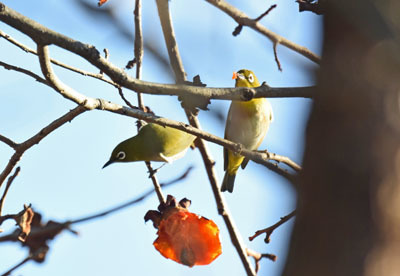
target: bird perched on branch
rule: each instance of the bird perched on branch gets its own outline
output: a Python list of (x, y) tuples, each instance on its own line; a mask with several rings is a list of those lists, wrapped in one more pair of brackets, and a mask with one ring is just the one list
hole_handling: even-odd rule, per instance
[(184, 156), (188, 148), (194, 141), (196, 137), (183, 131), (169, 127), (164, 127), (154, 123), (150, 123), (141, 127), (137, 135), (122, 142), (115, 147), (108, 162), (105, 163), (104, 168), (113, 163), (118, 162), (150, 161), (168, 162), (169, 163)]
[[(273, 119), (273, 114), (271, 104), (264, 98), (258, 98), (248, 101), (232, 101), (228, 114), (225, 130), (225, 138), (234, 142), (242, 144), (247, 150), (256, 150), (263, 140)], [(224, 148), (224, 166), (225, 174), (220, 191), (233, 191), (235, 177), (240, 165), (244, 170), (249, 160), (238, 154)], [(243, 69), (233, 73), (232, 79), (236, 79), (235, 87), (257, 87), (261, 85), (252, 71)]]

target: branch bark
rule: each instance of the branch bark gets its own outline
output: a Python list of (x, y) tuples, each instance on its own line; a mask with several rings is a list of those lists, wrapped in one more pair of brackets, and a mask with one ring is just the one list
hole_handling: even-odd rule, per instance
[(192, 95), (201, 96), (210, 99), (233, 100), (249, 100), (253, 98), (268, 97), (274, 98), (277, 97), (300, 97), (311, 98), (314, 92), (314, 87), (302, 87), (272, 88), (268, 86), (263, 86), (256, 88), (214, 88), (194, 86), (180, 84), (176, 85), (155, 83), (143, 81), (130, 77), (126, 72), (113, 64), (101, 56), (99, 52), (94, 46), (83, 43), (58, 33), (24, 16), (9, 8), (0, 2), (0, 21), (4, 22), (27, 35), (37, 43), (43, 45), (48, 45), (53, 44), (80, 56), (109, 76), (114, 82), (121, 86), (134, 91), (148, 94), (161, 95), (173, 95), (177, 96)]
[(269, 38), (274, 45), (280, 44), (300, 54), (314, 62), (318, 64), (320, 63), (320, 57), (305, 47), (298, 45), (287, 39), (271, 31), (262, 25), (257, 20), (249, 18), (246, 14), (241, 11), (223, 0), (205, 0), (219, 9), (224, 12), (235, 20), (239, 24), (243, 26), (247, 26)]
[[(196, 144), (201, 154), (214, 196), (219, 213), (223, 218), (231, 238), (233, 244), (237, 251), (247, 275), (257, 275), (247, 256), (246, 248), (239, 232), (231, 215), (227, 204), (220, 190), (212, 158), (205, 143), (202, 139), (197, 139)], [(169, 9), (169, 5), (168, 0), (156, 0), (158, 11), (163, 32), (166, 46), (168, 50), (171, 65), (175, 74), (176, 82), (179, 83), (186, 81), (186, 75), (181, 58), (179, 53), (177, 41), (176, 41)], [(202, 129), (197, 117), (188, 110), (185, 110), (186, 115), (191, 125), (198, 129)]]

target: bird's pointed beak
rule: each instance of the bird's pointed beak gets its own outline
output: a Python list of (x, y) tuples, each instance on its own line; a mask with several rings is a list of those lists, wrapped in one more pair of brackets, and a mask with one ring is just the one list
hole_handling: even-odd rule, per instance
[(113, 161), (115, 160), (111, 159), (110, 160), (106, 162), (102, 168), (103, 169), (113, 163), (115, 162)]
[(238, 76), (237, 72), (233, 72), (232, 80), (239, 78), (238, 77)]

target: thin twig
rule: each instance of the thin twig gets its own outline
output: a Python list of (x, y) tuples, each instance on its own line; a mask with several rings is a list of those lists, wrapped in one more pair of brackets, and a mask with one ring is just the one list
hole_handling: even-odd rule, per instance
[(67, 86), (59, 80), (52, 70), (49, 60), (49, 55), (47, 45), (37, 52), (39, 52), (40, 61), (42, 70), (47, 79), (58, 92), (66, 98), (71, 100), (83, 106), (88, 109), (98, 109), (105, 110), (123, 115), (132, 117), (164, 126), (172, 127), (189, 133), (206, 140), (223, 146), (228, 149), (241, 154), (242, 155), (257, 163), (262, 164), (282, 175), (288, 174), (288, 179), (293, 177), (283, 170), (279, 169), (275, 170), (277, 168), (276, 164), (269, 162), (268, 154), (264, 153), (259, 153), (255, 151), (251, 151), (244, 148), (241, 144), (235, 143), (225, 139), (220, 138), (212, 134), (200, 130), (199, 124), (196, 118), (190, 121), (195, 127), (168, 119), (159, 117), (142, 111), (138, 109), (131, 109), (105, 100), (88, 97), (78, 92)]
[(129, 100), (127, 100), (123, 93), (123, 92), (121, 87), (119, 87), (117, 88), (120, 96), (122, 98), (126, 105), (133, 109), (137, 108), (131, 104)]
[(6, 69), (8, 70), (12, 70), (23, 73), (29, 76), (34, 78), (35, 80), (44, 84), (49, 85), (46, 80), (42, 78), (38, 75), (26, 69), (9, 64), (4, 62), (0, 61), (0, 66), (2, 66)]
[(0, 200), (0, 218), (1, 216), (3, 207), (6, 195), (7, 195), (8, 191), (11, 186), (11, 185), (14, 180), (18, 175), (20, 171), (20, 167), (17, 167), (13, 175), (8, 178), (5, 190), (4, 191), (3, 195)]
[(277, 7), (277, 6), (278, 5), (275, 4), (271, 5), (269, 9), (262, 14), (253, 20), (258, 21), (259, 21), (264, 17), (269, 14), (269, 12), (273, 10), (273, 9)]
[(51, 30), (44, 26), (22, 15), (0, 3), (0, 20), (27, 35), (34, 40), (40, 38), (40, 43), (45, 44), (53, 44), (67, 50), (80, 56), (101, 70), (119, 85), (128, 89), (138, 92), (156, 95), (168, 95), (185, 96), (194, 95), (204, 97), (208, 99), (239, 100), (249, 100), (253, 98), (268, 97), (300, 97), (311, 98), (315, 92), (315, 87), (294, 87), (274, 88), (266, 86), (261, 86), (257, 88), (218, 88), (202, 87), (182, 84), (178, 85), (147, 82), (139, 80), (130, 76), (120, 68), (103, 58), (95, 47), (80, 42)]
[(0, 141), (4, 142), (6, 144), (12, 148), (15, 149), (17, 148), (18, 144), (13, 141), (10, 139), (0, 134)]
[(314, 62), (318, 64), (320, 63), (320, 57), (305, 47), (299, 45), (271, 31), (262, 25), (257, 21), (248, 17), (247, 15), (238, 9), (223, 0), (205, 0), (227, 14), (235, 20), (239, 24), (243, 26), (247, 26), (269, 38), (273, 43), (278, 43), (300, 54)]
[[(43, 228), (37, 229), (33, 229), (29, 235), (30, 238), (34, 238), (51, 233), (69, 228), (72, 224), (76, 224), (96, 219), (116, 212), (126, 208), (134, 205), (142, 201), (154, 192), (154, 189), (150, 189), (150, 190), (144, 193), (140, 196), (133, 199), (127, 202), (100, 212), (80, 218), (66, 221), (63, 223), (56, 223), (48, 225)], [(0, 242), (11, 241), (18, 241), (18, 233), (13, 233), (5, 236), (0, 236)], [(171, 185), (177, 182), (177, 180), (173, 180), (166, 184), (160, 184), (164, 187), (168, 185)], [(183, 175), (187, 175), (187, 171), (185, 171)], [(178, 179), (182, 179), (181, 175)]]
[(255, 262), (255, 268), (256, 274), (259, 270), (260, 266), (260, 262), (262, 258), (266, 258), (274, 262), (277, 260), (277, 256), (273, 254), (265, 253), (260, 253), (248, 248), (246, 250), (247, 255), (254, 258)]
[(150, 190), (144, 193), (140, 196), (134, 199), (127, 202), (114, 207), (108, 209), (104, 211), (96, 213), (95, 214), (76, 219), (69, 221), (69, 225), (80, 223), (99, 218), (110, 214), (121, 210), (136, 204), (139, 202), (143, 201), (145, 199), (154, 192), (154, 189), (150, 189)]
[[(270, 11), (277, 7), (277, 5), (275, 4), (273, 5), (265, 12), (253, 20), (255, 21), (259, 21), (268, 14), (269, 14)], [(243, 26), (242, 24), (238, 24), (238, 26), (237, 26), (232, 34), (234, 36), (236, 36), (240, 34), (243, 28)]]
[(0, 275), (3, 276), (7, 276), (9, 275), (15, 270), (29, 261), (32, 260), (32, 255), (29, 255), (29, 256), (22, 260), (21, 262), (14, 266), (10, 269), (4, 273)]
[[(137, 79), (141, 79), (142, 66), (143, 50), (143, 37), (142, 33), (141, 14), (141, 0), (136, 0), (135, 3), (134, 15), (135, 29), (134, 55), (135, 56), (136, 64), (136, 77)], [(142, 95), (141, 93), (138, 93), (138, 106), (143, 110), (144, 110), (144, 106), (143, 102)]]
[(39, 143), (42, 139), (61, 126), (67, 122), (69, 122), (77, 116), (86, 111), (86, 108), (82, 106), (78, 106), (64, 115), (54, 121), (44, 128), (39, 131), (38, 133), (22, 143), (17, 145), (15, 149), (15, 153), (13, 154), (5, 168), (0, 175), (0, 187), (6, 178), (10, 173), (20, 159), (24, 152), (31, 147)]
[[(80, 74), (84, 76), (87, 76), (98, 79), (114, 86), (117, 86), (117, 84), (110, 80), (104, 77), (101, 73), (99, 74), (92, 73), (66, 64), (54, 59), (49, 60), (54, 64), (63, 68)], [(8, 41), (21, 49), (26, 52), (32, 54), (37, 55), (36, 51), (21, 43), (16, 40), (7, 34), (0, 30), (0, 37), (4, 38)]]
[[(135, 29), (135, 34), (134, 53), (136, 64), (136, 79), (141, 79), (142, 66), (143, 50), (143, 38), (142, 34), (141, 13), (141, 0), (136, 0), (135, 3), (134, 15)], [(164, 195), (163, 195), (161, 187), (156, 175), (149, 161), (145, 161), (145, 164), (150, 174), (151, 179), (158, 198), (161, 205), (166, 203)], [(141, 110), (145, 111), (144, 103), (143, 98), (141, 93), (137, 93), (138, 105)], [(138, 125), (138, 130), (139, 132), (140, 125)]]
[(273, 49), (275, 60), (277, 64), (278, 68), (278, 70), (282, 72), (282, 69), (281, 64), (278, 57), (277, 52), (277, 47), (278, 43), (274, 42), (276, 43), (273, 43)]
[(273, 153), (272, 153), (265, 150), (263, 151), (258, 151), (258, 152), (267, 154), (267, 159), (269, 160), (273, 160), (279, 162), (281, 162), (289, 166), (293, 169), (298, 172), (302, 170), (301, 166), (296, 163), (288, 157)]
[[(229, 210), (220, 191), (215, 171), (214, 170), (214, 163), (203, 140), (197, 138), (196, 144), (200, 151), (203, 159), (216, 202), (219, 213), (223, 216), (224, 220), (229, 232), (232, 242), (238, 253), (247, 275), (255, 275), (255, 271), (252, 267), (246, 254), (244, 245), (240, 235), (229, 212)], [(186, 75), (181, 58), (180, 57), (176, 39), (174, 33), (171, 16), (170, 16), (168, 0), (157, 0), (156, 2), (166, 45), (169, 55), (171, 66), (175, 74), (177, 84), (178, 83), (183, 83), (186, 79)], [(185, 112), (191, 125), (201, 130), (200, 124), (196, 116), (195, 116), (185, 109)]]
[(254, 235), (248, 238), (251, 241), (261, 234), (266, 233), (265, 242), (268, 243), (270, 242), (270, 237), (274, 230), (287, 221), (296, 215), (296, 209), (289, 214), (281, 218), (278, 222), (271, 226), (261, 230), (256, 231)]

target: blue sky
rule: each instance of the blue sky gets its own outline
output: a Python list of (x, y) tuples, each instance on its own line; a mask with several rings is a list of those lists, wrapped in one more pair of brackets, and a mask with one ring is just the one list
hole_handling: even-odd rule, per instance
[[(134, 119), (98, 110), (87, 112), (58, 129), (25, 153), (20, 162), (21, 172), (12, 185), (4, 206), (4, 214), (18, 212), (24, 204), (30, 204), (48, 220), (65, 221), (94, 213), (136, 197), (151, 188), (144, 163), (115, 164), (102, 170), (102, 166), (117, 143), (137, 133)], [(154, 275), (164, 273), (168, 275), (245, 275), (239, 258), (231, 243), (224, 222), (218, 214), (209, 183), (198, 151), (189, 150), (185, 157), (163, 168), (157, 175), (161, 183), (178, 177), (190, 164), (196, 167), (185, 180), (164, 190), (164, 194), (171, 194), (179, 199), (186, 197), (192, 200), (191, 211), (211, 219), (219, 226), (223, 252), (210, 266), (187, 268), (164, 258), (151, 246), (156, 237), (156, 231), (150, 223), (144, 224), (143, 215), (150, 209), (156, 209), (158, 202), (155, 194), (135, 206), (99, 220), (77, 225), (72, 228), (80, 233), (77, 237), (65, 231), (50, 243), (50, 251), (44, 264), (28, 263), (17, 271), (17, 275)], [(278, 53), (284, 72), (277, 71), (270, 40), (245, 27), (238, 37), (231, 36), (236, 24), (231, 18), (204, 1), (194, 0), (175, 0), (170, 2), (177, 40), (187, 74), (189, 79), (198, 74), (208, 87), (231, 87), (235, 84), (231, 79), (232, 72), (244, 68), (253, 70), (259, 79), (274, 87), (308, 86), (315, 84), (312, 71), (317, 68), (315, 64), (291, 50), (278, 45)], [(234, 194), (225, 194), (230, 210), (247, 246), (257, 251), (272, 253), (278, 256), (277, 262), (262, 260), (260, 275), (279, 275), (284, 264), (292, 222), (283, 225), (272, 236), (270, 244), (265, 244), (262, 236), (249, 243), (248, 238), (257, 230), (272, 224), (295, 208), (295, 194), (290, 184), (274, 173), (257, 164), (250, 162), (246, 169), (238, 172)], [(0, 68), (0, 133), (18, 142), (26, 140), (48, 124), (75, 106), (54, 91), (24, 75)], [(118, 36), (116, 27), (104, 17), (94, 17), (73, 1), (46, 0), (42, 1), (2, 1), (8, 6), (56, 31), (86, 43), (94, 45), (100, 50), (107, 48), (110, 53), (110, 61), (123, 68), (133, 55), (133, 42)], [(295, 0), (266, 3), (266, 1), (228, 1), (252, 17), (256, 17), (274, 3), (279, 5), (260, 22), (273, 31), (321, 55), (321, 18), (311, 13), (299, 13)], [(275, 120), (260, 148), (288, 156), (298, 163), (302, 160), (305, 126), (312, 100), (299, 99), (271, 99)], [(89, 96), (102, 98), (123, 104), (116, 89), (107, 84), (55, 67), (58, 77), (78, 91)], [(167, 56), (158, 17), (155, 1), (143, 1), (143, 25), (144, 39), (154, 44), (163, 56)], [(144, 95), (144, 102), (158, 115), (184, 122), (186, 118), (176, 97)], [(0, 60), (41, 73), (37, 58), (0, 39)], [(169, 73), (150, 54), (144, 52), (143, 80), (172, 84)], [(27, 256), (26, 250), (15, 244), (8, 243), (0, 245), (0, 274)], [(119, 21), (130, 30), (134, 30), (132, 13), (134, 1), (122, 0), (110, 0), (104, 7), (114, 7)], [(99, 71), (80, 58), (51, 45), (50, 52), (53, 58), (80, 68), (94, 72)], [(223, 138), (224, 124), (209, 112), (201, 111), (199, 117), (203, 129)], [(215, 161), (219, 179), (223, 177), (222, 147), (208, 143)], [(36, 47), (29, 38), (0, 22), (0, 29), (31, 48)], [(0, 163), (2, 171), (13, 151), (0, 142)], [(226, 114), (229, 106), (227, 101), (213, 100), (209, 108)], [(136, 104), (136, 95), (133, 91), (123, 90), (131, 102)], [(2, 225), (5, 232), (14, 230), (13, 222), (7, 222)], [(86, 1), (96, 8), (96, 1)]]

